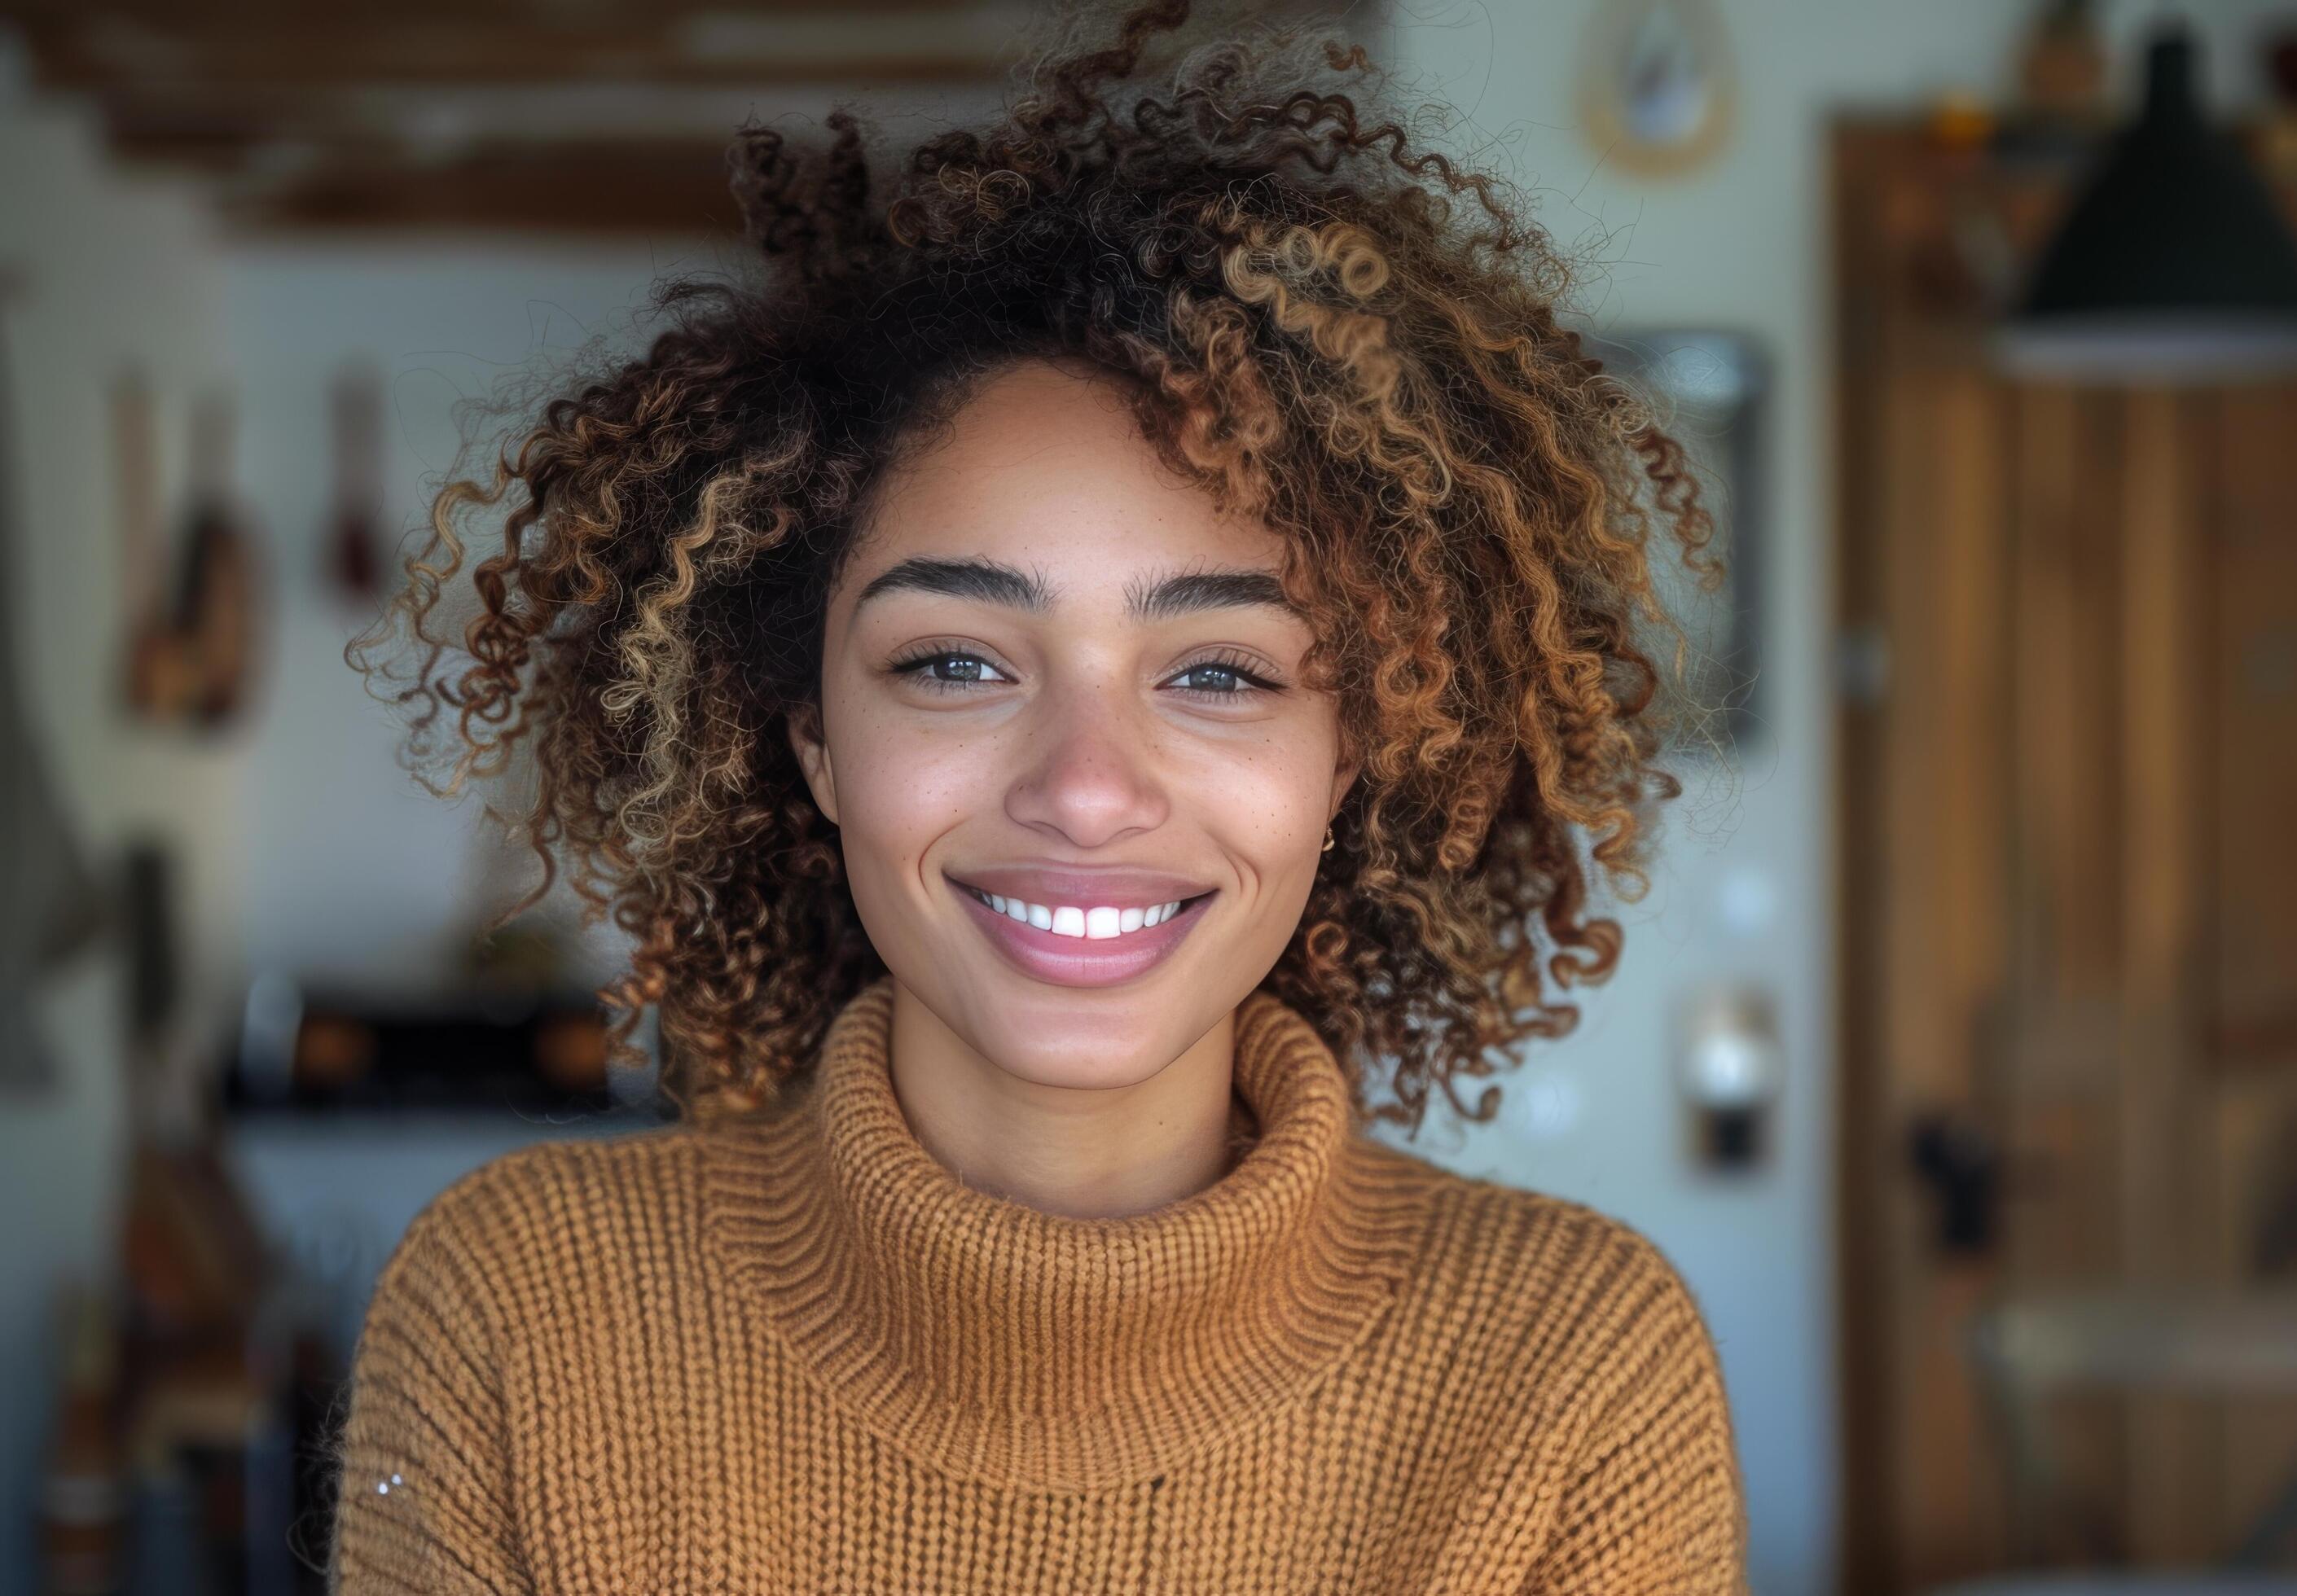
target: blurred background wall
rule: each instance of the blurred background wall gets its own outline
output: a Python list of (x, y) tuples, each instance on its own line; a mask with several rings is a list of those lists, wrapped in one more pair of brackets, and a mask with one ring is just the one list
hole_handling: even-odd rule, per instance
[[(174, 389), (199, 387), (229, 370), (221, 248), (204, 205), (180, 180), (125, 174), (109, 163), (86, 110), (32, 95), (21, 56), (9, 57), (0, 130), (0, 254), (41, 297), (37, 315), (11, 302), (7, 337), (15, 436), (7, 441), (15, 536), (5, 595), (23, 712), (40, 738), (55, 786), (91, 856), (128, 833), (157, 833), (192, 865), (184, 932), (210, 1021), (241, 980), (243, 755), (233, 747), (184, 747), (121, 734), (111, 709), (111, 679), (98, 670), (114, 646), (119, 576), (106, 533), (115, 522), (105, 390), (111, 374), (132, 358)], [(53, 1090), (11, 1096), (0, 1118), (0, 1186), (12, 1219), (0, 1241), (0, 1358), (24, 1376), (0, 1381), (0, 1588), (36, 1590), (33, 1534), (40, 1461), (55, 1400), (50, 1287), (63, 1275), (109, 1267), (122, 1181), (124, 968), (119, 958), (82, 958), (47, 992), (44, 1032), (54, 1050)]]
[[(19, 694), (81, 845), (106, 869), (129, 838), (154, 837), (176, 862), (174, 1071), (194, 1077), (259, 1017), (325, 992), (411, 1002), (466, 980), (470, 929), (525, 876), (479, 831), (477, 806), (439, 803), (394, 766), (390, 721), (339, 655), (373, 603), (331, 588), (335, 385), (348, 371), (378, 375), (383, 547), (414, 525), (459, 446), (456, 408), (598, 339), (624, 341), (656, 276), (725, 260), (727, 207), (684, 229), (627, 204), (594, 236), (563, 223), (487, 226), (482, 184), (462, 215), (400, 216), (408, 181), (302, 191), (283, 216), (248, 203), (245, 173), (191, 170), (155, 122), (125, 152), (105, 136), (102, 86), (37, 82), (33, 40), (54, 37), (55, 15), (30, 8), (0, 60), (0, 261), (16, 279), (6, 321), (14, 538), (6, 594)], [(1501, 1122), (1472, 1134), (1433, 1121), (1419, 1148), (1461, 1168), (1587, 1200), (1646, 1230), (1691, 1279), (1722, 1348), (1749, 1485), (1756, 1590), (1774, 1596), (1842, 1589), (1837, 1176), (1834, 516), (1834, 347), (1826, 127), (1843, 110), (1919, 120), (1952, 103), (2005, 102), (2040, 6), (1980, 0), (1726, 0), (1713, 8), (1733, 74), (1727, 131), (1675, 171), (1639, 164), (1594, 119), (1611, 0), (1495, 0), (1353, 11), (1366, 42), (1457, 119), (1426, 136), (1537, 191), (1544, 226), (1592, 257), (1587, 324), (1645, 357), (1712, 334), (1748, 357), (1743, 495), (1762, 519), (1743, 591), (1754, 682), (1725, 759), (1692, 753), (1649, 900), (1620, 908), (1627, 952), (1610, 984), (1584, 992), (1581, 1029), (1507, 1078)], [(36, 1372), (0, 1386), (0, 1588), (37, 1589), (39, 1491), (56, 1429), (69, 1337), (51, 1295), (62, 1278), (103, 1279), (129, 1199), (131, 961), (110, 943), (62, 969), (41, 998), (52, 1077), (9, 1097), (0, 1125), (0, 1367)], [(167, 734), (124, 721), (113, 704), (125, 569), (112, 407), (117, 378), (134, 366), (156, 401), (160, 499), (173, 510), (191, 487), (194, 401), (218, 388), (232, 395), (232, 481), (268, 588), (263, 660), (245, 704), (211, 736)], [(608, 1133), (633, 1122), (593, 1100), (491, 1115), (414, 1096), (368, 1113), (235, 1113), (230, 1160), (274, 1241), (334, 1286), (320, 1313), (341, 1340), (400, 1225), (453, 1174), (534, 1135)], [(2196, 27), (2211, 104), (2230, 113), (2264, 99), (2256, 41), (2290, 9), (2259, 0), (2165, 6), (2124, 0), (2093, 8), (2119, 104), (2134, 96), (2143, 32), (2173, 8)], [(1715, 1125), (1686, 1107), (1684, 1029), (1702, 996), (1744, 1014), (1777, 1076), (1750, 1158), (1700, 1150)], [(636, 138), (653, 126), (606, 87), (479, 82), (407, 98), (446, 145), (482, 127), (556, 118)], [(911, 53), (971, 62), (953, 81), (909, 70), (865, 92), (896, 131), (989, 104), (1004, 12), (956, 46), (934, 34)], [(840, 86), (812, 81), (757, 90), (721, 81), (686, 97), (677, 136), (701, 151), (754, 106), (794, 128), (811, 125)], [(827, 11), (803, 21), (805, 47), (869, 66), (886, 24)], [(556, 923), (554, 971), (569, 990), (612, 972), (614, 942)]]

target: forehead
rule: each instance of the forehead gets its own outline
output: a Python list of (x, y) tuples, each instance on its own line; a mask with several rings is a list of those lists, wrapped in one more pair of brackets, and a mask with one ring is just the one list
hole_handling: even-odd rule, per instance
[(1193, 567), (1277, 571), (1283, 553), (1280, 536), (1254, 521), (1221, 514), (1206, 491), (1169, 472), (1138, 429), (1124, 395), (1114, 383), (1036, 361), (1000, 372), (977, 387), (943, 430), (891, 472), (876, 498), (869, 540), (849, 570), (851, 589), (906, 560), (983, 557), (1035, 573), (1058, 604), (1120, 605), (1142, 575)]

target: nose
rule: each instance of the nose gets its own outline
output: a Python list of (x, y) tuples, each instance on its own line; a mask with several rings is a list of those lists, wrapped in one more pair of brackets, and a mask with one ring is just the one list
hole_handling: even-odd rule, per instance
[(1074, 681), (1041, 695), (1031, 709), (1024, 737), (1017, 744), (1018, 765), (1007, 786), (1005, 805), (1009, 819), (1085, 851), (1161, 825), (1169, 810), (1169, 798), (1160, 770), (1156, 728), (1116, 687)]

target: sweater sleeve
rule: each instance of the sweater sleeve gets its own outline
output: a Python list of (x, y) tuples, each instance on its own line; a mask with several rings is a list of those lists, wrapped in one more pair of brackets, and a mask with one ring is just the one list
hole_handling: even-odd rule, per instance
[(1654, 1243), (1631, 1231), (1626, 1238), (1640, 1262), (1620, 1304), (1614, 1345), (1620, 1377), (1568, 1479), (1556, 1532), (1523, 1596), (1744, 1596), (1747, 1529), (1734, 1436), (1716, 1348), (1691, 1291)]
[(354, 1353), (344, 1424), (336, 1451), (341, 1482), (325, 1572), (328, 1596), (472, 1596), (531, 1592), (532, 1588), (514, 1531), (509, 1487), (507, 1426), (498, 1372), (499, 1320), (484, 1296), (485, 1272), (467, 1242), (452, 1187), (416, 1215), (380, 1274)]

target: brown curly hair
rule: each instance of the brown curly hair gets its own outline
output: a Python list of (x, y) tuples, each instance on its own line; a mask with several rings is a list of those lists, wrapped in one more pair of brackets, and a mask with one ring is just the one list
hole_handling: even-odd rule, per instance
[[(1557, 317), (1577, 270), (1493, 177), (1412, 149), (1400, 123), (1359, 111), (1386, 84), (1360, 45), (1261, 28), (1186, 49), (1157, 87), (1133, 89), (1148, 47), (1187, 21), (1188, 0), (1151, 0), (1118, 19), (1113, 40), (1040, 45), (994, 125), (935, 136), (881, 181), (853, 115), (831, 111), (829, 147), (802, 162), (771, 128), (741, 128), (728, 160), (758, 264), (745, 272), (671, 279), (653, 298), (663, 325), (643, 354), (546, 403), (483, 481), (460, 474), (440, 491), (406, 585), (344, 656), (409, 712), (408, 765), (421, 771), (436, 723), (453, 727), (446, 794), (502, 769), (526, 738), (532, 785), (516, 816), (487, 805), (541, 855), (544, 878), (503, 920), (549, 890), (560, 850), (591, 924), (608, 911), (635, 942), (630, 972), (604, 989), (618, 1062), (644, 1061), (630, 1037), (646, 1005), (658, 1005), (665, 1098), (704, 1123), (756, 1112), (805, 1070), (835, 1009), (883, 970), (844, 886), (840, 849), (789, 748), (785, 717), (817, 730), (823, 614), (877, 481), (993, 370), (1030, 357), (1083, 360), (1123, 380), (1139, 425), (1167, 464), (1285, 537), (1284, 586), (1314, 625), (1307, 681), (1339, 695), (1342, 739), (1363, 761), (1298, 928), (1263, 986), (1306, 1014), (1346, 1064), (1363, 1113), (1365, 1061), (1393, 1057), (1395, 1106), (1368, 1112), (1418, 1129), (1432, 1084), (1476, 1123), (1496, 1111), (1496, 1086), (1468, 1110), (1453, 1081), (1493, 1073), (1494, 1050), (1575, 1026), (1578, 1010), (1544, 991), (1610, 975), (1622, 934), (1587, 903), (1594, 870), (1640, 900), (1654, 802), (1683, 789), (1655, 761), (1672, 720), (1638, 621), (1685, 636), (1655, 594), (1646, 546), (1658, 522), (1711, 591), (1721, 573), (1695, 474), (1641, 393), (1605, 371)], [(470, 570), (478, 606), (453, 670), (424, 625), (464, 559), (457, 521), (482, 508), (502, 514), (500, 548)], [(411, 679), (368, 657), (403, 620), (416, 651)], [(1323, 72), (1353, 76), (1355, 95), (1314, 86)]]

